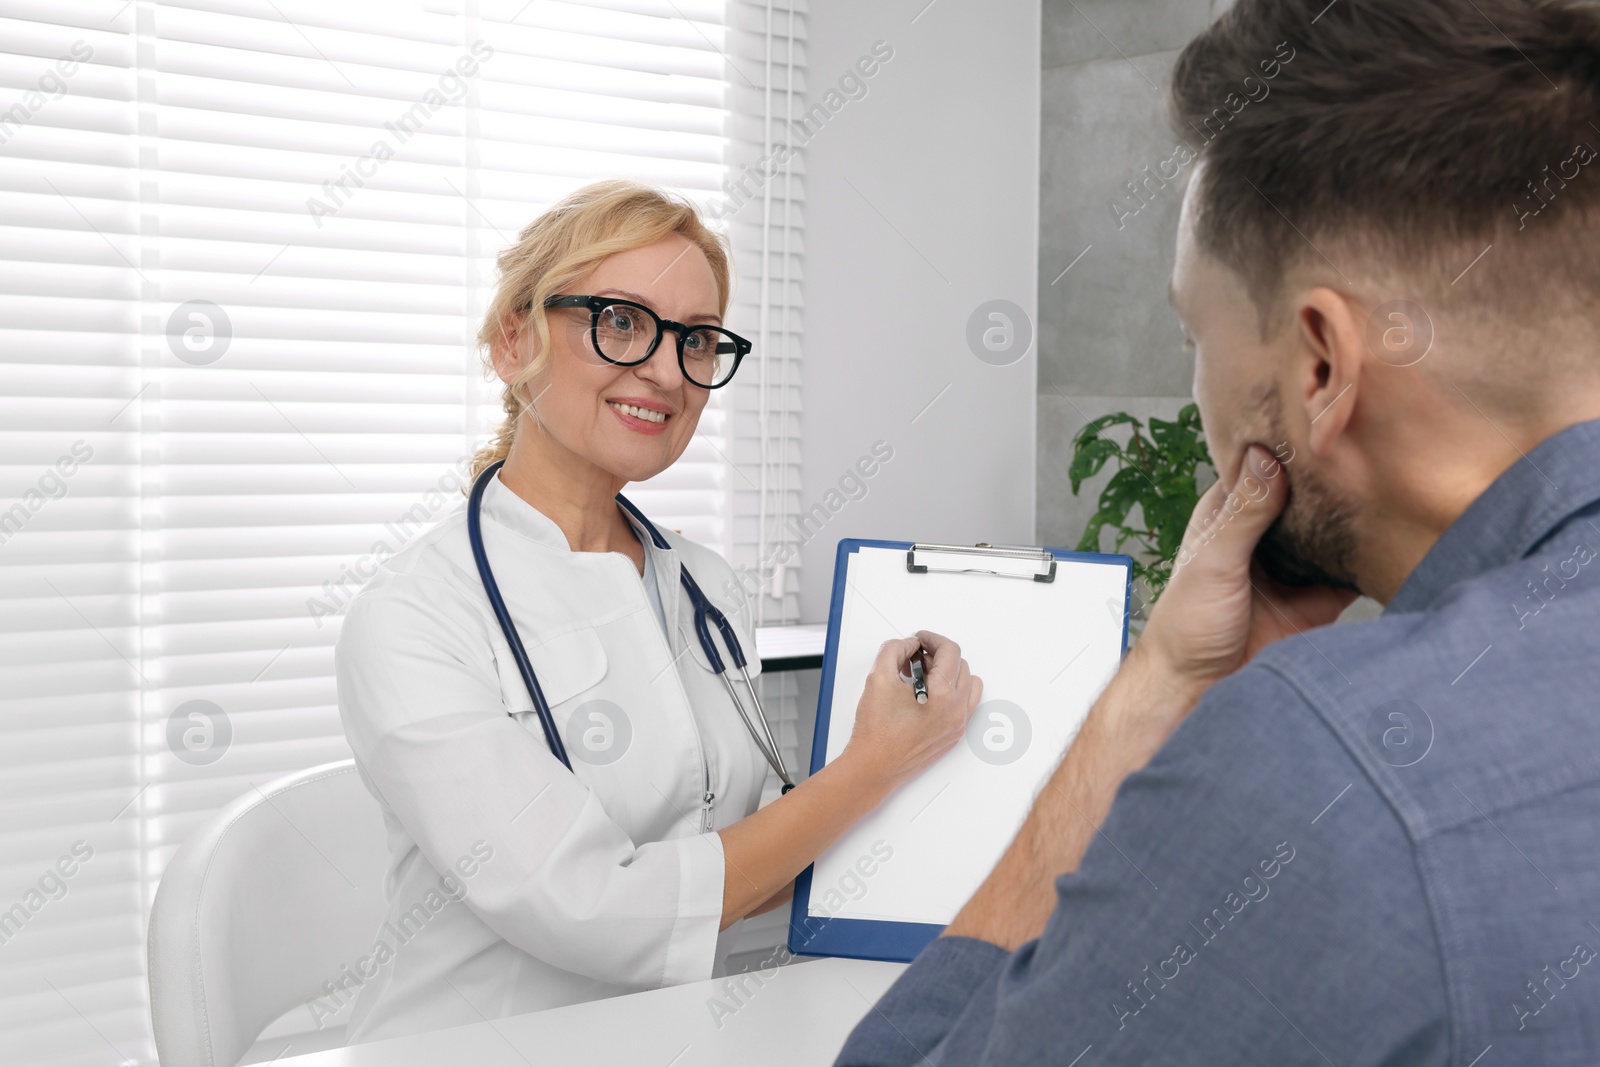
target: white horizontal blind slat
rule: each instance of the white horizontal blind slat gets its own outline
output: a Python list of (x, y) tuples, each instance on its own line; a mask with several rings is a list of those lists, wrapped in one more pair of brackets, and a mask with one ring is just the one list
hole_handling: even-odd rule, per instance
[[(798, 581), (792, 567), (781, 563), (790, 518), (799, 510), (800, 305), (804, 186), (803, 156), (786, 151), (793, 143), (789, 122), (804, 111), (806, 14), (803, 1), (731, 0), (724, 47), (730, 98), (728, 174), (709, 205), (727, 229), (736, 260), (744, 265), (729, 322), (758, 342), (750, 362), (730, 388), (729, 456), (734, 470), (730, 558), (759, 623), (798, 622)], [(809, 737), (800, 737), (796, 685), (792, 675), (780, 674), (763, 680), (765, 702), (792, 774), (798, 774), (809, 751)]]
[(77, 1014), (84, 1011), (119, 1039), (138, 1038), (142, 962), (142, 824), (127, 805), (140, 788), (137, 584), (139, 423), (122, 412), (139, 379), (137, 240), (140, 186), (130, 135), (136, 129), (136, 88), (129, 35), (107, 29), (112, 10), (97, 11), (80, 26), (49, 24), (46, 12), (10, 8), (0, 26), (7, 53), (0, 93), (0, 264), (0, 560), (0, 735), (0, 895), (0, 1058), (36, 1059), (113, 1054)]
[[(463, 460), (500, 417), (497, 391), (482, 380), (471, 342), (494, 281), (494, 254), (554, 199), (596, 177), (623, 176), (658, 182), (710, 206), (752, 119), (735, 113), (729, 58), (747, 52), (748, 17), (719, 0), (343, 3), (302, 0), (10, 0), (0, 19), (0, 682), (0, 910), (20, 902), (25, 917), (0, 930), (0, 1063), (154, 1063), (144, 980), (144, 925), (159, 873), (192, 827), (236, 796), (284, 772), (347, 756), (334, 698), (332, 653), (340, 611), (377, 558), (397, 550), (455, 506)], [(748, 538), (751, 423), (763, 391), (741, 382), (714, 398), (680, 463), (629, 493), (659, 522), (728, 553)], [(761, 320), (798, 326), (798, 270), (762, 288), (749, 215), (731, 221), (739, 278), (732, 313), (752, 338)], [(196, 700), (224, 713), (231, 739), (214, 763), (169, 741), (169, 718)], [(761, 315), (762, 292), (777, 293), (777, 311)], [(56, 895), (55, 864), (75, 868)], [(799, 255), (797, 208), (786, 248)]]

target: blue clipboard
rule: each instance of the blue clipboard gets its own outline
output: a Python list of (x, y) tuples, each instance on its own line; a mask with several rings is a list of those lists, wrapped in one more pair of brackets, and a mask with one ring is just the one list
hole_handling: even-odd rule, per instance
[[(944, 925), (812, 915), (810, 906), (815, 863), (797, 875), (791, 906), (787, 945), (792, 954), (909, 962), (945, 929)], [(863, 547), (901, 550), (907, 552), (908, 568), (920, 543), (885, 540), (845, 538), (837, 546), (828, 627), (809, 773), (816, 773), (826, 761), (828, 739), (849, 558)], [(1116, 565), (1125, 568), (1121, 653), (1126, 655), (1133, 561), (1127, 555), (1071, 551), (1049, 546), (1031, 549), (1043, 561), (1048, 557), (1050, 577), (1055, 573), (1055, 561), (1077, 561)]]

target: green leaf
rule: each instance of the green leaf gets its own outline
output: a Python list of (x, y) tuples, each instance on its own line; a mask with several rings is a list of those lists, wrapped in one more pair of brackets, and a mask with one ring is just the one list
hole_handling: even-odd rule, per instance
[[(1173, 420), (1148, 419), (1148, 434), (1140, 420), (1124, 412), (1114, 412), (1090, 421), (1073, 438), (1074, 453), (1069, 469), (1074, 495), (1080, 491), (1083, 482), (1111, 465), (1114, 469), (1101, 492), (1076, 548), (1082, 551), (1099, 551), (1108, 529), (1116, 550), (1126, 550), (1134, 560), (1134, 575), (1150, 588), (1152, 599), (1160, 595), (1170, 577), (1173, 560), (1199, 497), (1196, 472), (1200, 464), (1213, 467), (1196, 403), (1185, 404)], [(1124, 443), (1102, 434), (1113, 426), (1128, 426)], [(1128, 521), (1135, 507), (1140, 511), (1140, 526)]]
[(1185, 432), (1180, 423), (1168, 421), (1153, 417), (1148, 422), (1151, 440), (1162, 450), (1168, 452), (1181, 445), (1191, 434)]
[(1122, 525), (1132, 507), (1141, 501), (1143, 488), (1148, 486), (1143, 473), (1134, 467), (1125, 467), (1115, 473), (1107, 483), (1099, 498), (1098, 505), (1101, 512), (1111, 517), (1107, 520), (1114, 525)]
[(1085, 440), (1096, 437), (1109, 426), (1120, 424), (1131, 424), (1137, 431), (1142, 425), (1138, 419), (1126, 413), (1118, 412), (1105, 415), (1091, 421), (1078, 431), (1074, 439), (1075, 444), (1081, 440)]
[(1098, 473), (1109, 458), (1119, 454), (1120, 449), (1115, 441), (1104, 438), (1095, 438), (1084, 442), (1076, 448), (1068, 470), (1074, 496), (1079, 490), (1082, 482)]

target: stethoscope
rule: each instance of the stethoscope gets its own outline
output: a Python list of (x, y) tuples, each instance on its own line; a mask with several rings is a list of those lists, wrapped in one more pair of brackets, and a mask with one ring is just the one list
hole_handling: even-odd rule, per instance
[[(740, 642), (724, 614), (710, 602), (686, 568), (680, 565), (680, 581), (694, 607), (696, 631), (710, 667), (722, 680), (752, 738), (778, 776), (785, 794), (794, 787), (751, 680)], [(517, 630), (497, 586), (488, 561), (481, 531), (481, 501), (487, 486), (505, 461), (500, 459), (478, 476), (470, 495), (467, 517), (469, 541), (482, 584), (531, 698), (550, 750), (571, 771), (571, 762)], [(760, 729), (759, 734), (727, 674), (727, 669), (711, 635), (710, 625), (715, 624), (756, 708)], [(655, 547), (667, 551), (671, 547), (661, 533), (636, 507), (619, 493), (614, 499), (648, 531)]]

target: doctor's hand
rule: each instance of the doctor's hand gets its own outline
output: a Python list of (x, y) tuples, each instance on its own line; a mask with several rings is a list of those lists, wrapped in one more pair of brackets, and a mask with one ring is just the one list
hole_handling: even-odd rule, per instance
[[(891, 792), (949, 751), (962, 738), (971, 715), (981, 699), (982, 683), (972, 673), (953, 640), (921, 630), (915, 637), (888, 641), (881, 646), (859, 702), (851, 737), (841, 753), (791, 790), (749, 816), (719, 831), (725, 860), (722, 928), (762, 908), (840, 835), (884, 801)], [(919, 646), (923, 648), (928, 704), (917, 704), (906, 665)]]
[[(950, 750), (963, 736), (972, 713), (982, 699), (982, 680), (972, 674), (956, 642), (931, 631), (919, 631), (915, 637), (887, 641), (881, 646), (857, 709), (852, 736), (839, 760), (852, 760), (862, 772), (892, 788), (911, 779)], [(907, 683), (909, 658), (922, 647), (929, 702), (917, 704), (913, 687)]]

